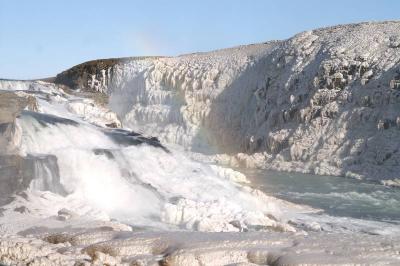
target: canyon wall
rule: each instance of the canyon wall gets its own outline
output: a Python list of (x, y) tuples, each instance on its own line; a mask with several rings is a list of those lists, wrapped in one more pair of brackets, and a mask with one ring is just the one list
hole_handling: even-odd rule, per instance
[(177, 143), (192, 151), (204, 154), (216, 161), (237, 166), (251, 166), (281, 170), (374, 179), (393, 185), (399, 184), (400, 160), (399, 150), (400, 136), (400, 22), (383, 22), (343, 25), (304, 32), (286, 40), (238, 47), (205, 53), (198, 53), (172, 57), (129, 58), (120, 60), (90, 62), (90, 68), (78, 66), (58, 75), (55, 82), (71, 86), (74, 90), (102, 92), (110, 96), (109, 105), (118, 115), (124, 126), (151, 135), (155, 135), (164, 142)]

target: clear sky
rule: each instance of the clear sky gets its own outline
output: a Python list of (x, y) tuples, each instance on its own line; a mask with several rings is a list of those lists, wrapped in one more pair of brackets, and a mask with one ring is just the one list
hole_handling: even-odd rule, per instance
[(318, 0), (199, 0), (195, 1), (185, 0), (106, 0), (0, 0), (0, 78), (26, 79), (48, 77), (79, 63), (92, 59), (144, 55), (174, 55), (199, 51), (204, 51), (277, 39), (284, 39), (302, 31), (331, 25), (367, 21), (396, 20), (400, 18), (400, 0), (336, 0), (332, 1)]

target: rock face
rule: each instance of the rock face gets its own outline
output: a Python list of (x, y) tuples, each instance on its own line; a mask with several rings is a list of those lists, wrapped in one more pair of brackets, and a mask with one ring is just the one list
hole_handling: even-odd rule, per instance
[(135, 60), (143, 60), (153, 58), (155, 59), (160, 57), (129, 57), (127, 58), (118, 58), (95, 60), (91, 61), (78, 65), (59, 74), (58, 74), (54, 80), (55, 83), (65, 85), (73, 89), (83, 89), (87, 91), (94, 92), (105, 92), (113, 75), (113, 66), (127, 62)]
[(106, 64), (89, 63), (87, 71), (84, 64), (57, 75), (56, 82), (74, 81), (75, 88), (100, 91), (109, 94), (111, 107), (121, 118), (125, 126), (158, 136), (161, 140), (181, 144), (190, 150), (210, 154), (226, 154), (230, 156), (216, 156), (234, 164), (254, 165), (266, 168), (383, 180), (396, 179), (400, 170), (400, 64), (400, 22), (385, 22), (345, 25), (303, 32), (287, 40), (239, 47), (207, 53), (190, 54), (172, 58), (153, 58), (127, 59)]
[(22, 110), (27, 106), (32, 109), (36, 108), (35, 107), (35, 99), (23, 93), (16, 93), (4, 91), (0, 91), (0, 154), (4, 154), (13, 153), (18, 147), (21, 133), (15, 120)]
[(32, 171), (36, 167), (29, 167), (34, 163), (32, 158), (23, 157), (19, 153), (19, 147), (21, 139), (21, 129), (17, 123), (16, 118), (22, 111), (26, 107), (32, 110), (36, 110), (36, 102), (33, 97), (21, 92), (13, 93), (15, 92), (0, 91), (0, 173), (0, 183), (2, 184), (0, 187), (0, 203), (7, 199), (7, 197), (28, 187), (35, 173)]

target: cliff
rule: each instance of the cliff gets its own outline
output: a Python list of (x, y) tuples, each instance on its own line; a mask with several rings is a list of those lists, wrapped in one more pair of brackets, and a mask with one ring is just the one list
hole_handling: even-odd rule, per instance
[(200, 53), (168, 58), (161, 57), (102, 60), (80, 65), (58, 75), (55, 81), (88, 91), (98, 91), (110, 95), (110, 107), (118, 114), (125, 126), (159, 137), (163, 141), (178, 143), (193, 151), (209, 155), (214, 160), (237, 166), (241, 165), (333, 175), (344, 175), (357, 178), (397, 180), (400, 167), (399, 143), (400, 139), (400, 22), (383, 22), (343, 25), (303, 32), (287, 40), (238, 47), (206, 53)]

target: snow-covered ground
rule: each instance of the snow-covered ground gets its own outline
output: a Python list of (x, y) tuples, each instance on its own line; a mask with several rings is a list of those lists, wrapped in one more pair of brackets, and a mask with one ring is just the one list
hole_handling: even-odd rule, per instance
[[(265, 232), (247, 233), (215, 233), (152, 231), (128, 232), (97, 224), (97, 228), (92, 229), (72, 228), (68, 230), (51, 230), (45, 227), (39, 228), (36, 233), (32, 231), (23, 232), (23, 236), (16, 236), (1, 240), (0, 246), (3, 261), (14, 265), (15, 261), (20, 261), (20, 265), (67, 265), (187, 265), (194, 266), (213, 265), (310, 265), (399, 265), (399, 238), (368, 235), (328, 234), (311, 233), (307, 235), (288, 233)], [(45, 240), (40, 240), (31, 235), (40, 235)]]

